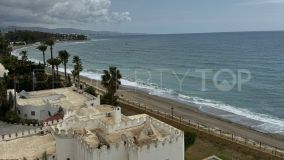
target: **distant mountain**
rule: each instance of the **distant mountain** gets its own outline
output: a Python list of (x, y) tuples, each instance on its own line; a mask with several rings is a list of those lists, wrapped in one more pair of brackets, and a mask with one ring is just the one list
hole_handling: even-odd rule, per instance
[(83, 30), (71, 28), (57, 28), (53, 29), (37, 27), (24, 27), (14, 26), (10, 26), (8, 27), (2, 27), (1, 30), (5, 32), (19, 30), (24, 30), (35, 31), (51, 33), (71, 34), (82, 34), (86, 35), (90, 37), (98, 37), (115, 36), (133, 35), (145, 35), (141, 33), (123, 33), (119, 32), (103, 31), (99, 31)]

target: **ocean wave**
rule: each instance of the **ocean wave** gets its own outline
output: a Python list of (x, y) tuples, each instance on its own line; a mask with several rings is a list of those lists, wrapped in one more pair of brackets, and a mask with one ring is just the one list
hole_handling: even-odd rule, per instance
[(91, 39), (91, 41), (95, 42), (100, 41), (106, 41), (110, 39)]

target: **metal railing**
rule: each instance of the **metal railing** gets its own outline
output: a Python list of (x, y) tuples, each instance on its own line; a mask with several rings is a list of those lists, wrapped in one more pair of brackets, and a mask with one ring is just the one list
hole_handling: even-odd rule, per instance
[(150, 106), (133, 101), (123, 98), (119, 98), (119, 102), (128, 104), (129, 105), (147, 113), (150, 113), (156, 115), (173, 122), (189, 127), (193, 128), (201, 132), (206, 133), (210, 135), (216, 136), (220, 138), (228, 140), (234, 143), (238, 143), (238, 144), (252, 148), (262, 152), (265, 152), (273, 156), (284, 159), (284, 151), (276, 147), (260, 142), (255, 141), (251, 139), (245, 138), (232, 133), (227, 132), (215, 127), (210, 127), (206, 125), (193, 120), (188, 119), (184, 119), (181, 117), (176, 116), (168, 113), (157, 110)]

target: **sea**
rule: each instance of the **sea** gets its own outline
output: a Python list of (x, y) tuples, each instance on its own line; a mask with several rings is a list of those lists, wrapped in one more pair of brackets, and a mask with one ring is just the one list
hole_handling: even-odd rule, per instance
[[(145, 91), (149, 94), (171, 99), (197, 107), (200, 111), (220, 117), (236, 123), (242, 124), (266, 133), (271, 133), (284, 134), (284, 32), (279, 31), (275, 32), (250, 32), (216, 33), (179, 34), (157, 35), (140, 35), (105, 37), (94, 37), (87, 41), (77, 42), (67, 42), (57, 43), (54, 47), (54, 55), (57, 56), (58, 51), (65, 49), (73, 56), (78, 55), (82, 60), (84, 69), (81, 74), (90, 78), (99, 80), (103, 70), (108, 69), (109, 66), (116, 66), (121, 72), (123, 77), (122, 82), (124, 86)], [(22, 50), (27, 50), (29, 59), (37, 62), (42, 61), (42, 54), (38, 51), (35, 45), (33, 46), (24, 48), (13, 51), (16, 56)], [(68, 66), (68, 73), (73, 69), (72, 58), (70, 58)], [(46, 57), (49, 58), (50, 51), (46, 50)], [(59, 69), (63, 72), (63, 66)]]

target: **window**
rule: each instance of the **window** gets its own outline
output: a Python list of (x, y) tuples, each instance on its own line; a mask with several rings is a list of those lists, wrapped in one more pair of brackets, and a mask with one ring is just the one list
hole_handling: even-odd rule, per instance
[(18, 110), (18, 114), (21, 114), (20, 110)]
[(35, 116), (35, 111), (31, 111), (31, 115), (34, 116)]

